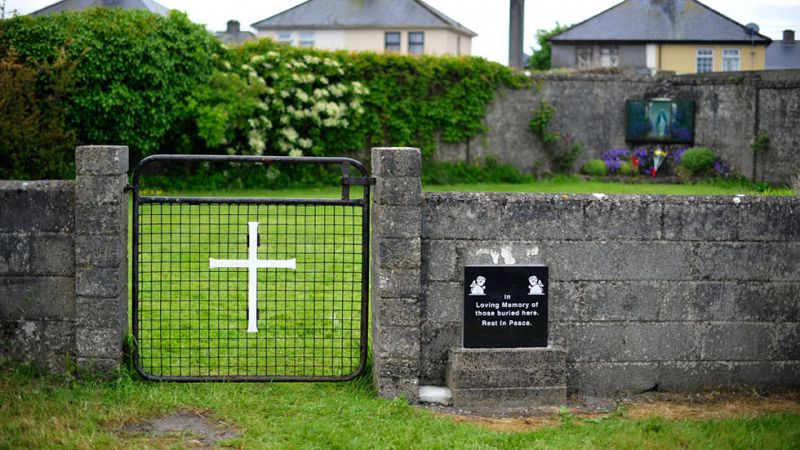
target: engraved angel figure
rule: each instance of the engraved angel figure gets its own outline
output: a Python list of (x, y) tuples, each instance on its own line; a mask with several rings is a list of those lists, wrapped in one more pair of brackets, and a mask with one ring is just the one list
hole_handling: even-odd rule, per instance
[(485, 295), (485, 290), (486, 278), (482, 276), (478, 276), (470, 285), (470, 294), (468, 295), (475, 296), (481, 296)]
[(539, 280), (537, 276), (532, 276), (528, 278), (529, 282), (529, 291), (528, 295), (544, 295), (544, 286), (541, 280)]

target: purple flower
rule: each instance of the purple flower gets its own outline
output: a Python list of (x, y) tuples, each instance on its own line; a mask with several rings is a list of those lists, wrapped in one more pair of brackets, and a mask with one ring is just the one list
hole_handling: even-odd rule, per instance
[(605, 162), (606, 168), (609, 173), (614, 173), (618, 171), (620, 167), (622, 161), (627, 161), (631, 151), (626, 148), (617, 148), (608, 150), (601, 155), (601, 159)]
[(676, 166), (680, 164), (682, 156), (688, 149), (688, 147), (680, 147), (672, 151), (671, 154)]
[(722, 161), (718, 160), (714, 162), (714, 169), (715, 173), (724, 177), (728, 177), (730, 175), (731, 171), (730, 166), (726, 163)]

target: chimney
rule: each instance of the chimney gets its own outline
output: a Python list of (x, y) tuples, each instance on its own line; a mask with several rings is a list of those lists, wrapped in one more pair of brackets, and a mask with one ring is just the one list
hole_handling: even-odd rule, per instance
[(227, 22), (227, 28), (226, 32), (230, 34), (236, 34), (240, 33), (240, 23), (235, 20), (231, 20)]
[(784, 30), (783, 33), (783, 42), (781, 42), (785, 45), (794, 45), (795, 43), (795, 31), (793, 30)]
[(510, 0), (510, 16), (509, 39), (509, 66), (513, 68), (522, 69), (524, 64), (523, 46), (524, 30), (524, 18), (525, 0)]

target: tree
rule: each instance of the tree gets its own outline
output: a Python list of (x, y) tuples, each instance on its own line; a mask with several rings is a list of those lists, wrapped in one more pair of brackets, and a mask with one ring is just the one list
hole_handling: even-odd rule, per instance
[(536, 47), (532, 48), (532, 56), (530, 59), (528, 67), (530, 69), (542, 71), (551, 69), (551, 45), (549, 41), (550, 38), (568, 29), (572, 25), (562, 25), (556, 22), (556, 26), (551, 30), (538, 29), (536, 33), (536, 41), (537, 39), (539, 49), (537, 51)]

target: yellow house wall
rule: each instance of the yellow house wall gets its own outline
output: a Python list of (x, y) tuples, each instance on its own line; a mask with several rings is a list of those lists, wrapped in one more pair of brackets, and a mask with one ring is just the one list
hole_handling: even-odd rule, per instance
[(740, 57), (740, 70), (744, 71), (757, 70), (765, 70), (766, 47), (762, 45), (753, 46), (740, 44), (720, 45), (690, 44), (660, 44), (658, 53), (659, 69), (681, 73), (696, 73), (696, 53), (698, 48), (712, 48), (714, 52), (714, 72), (722, 71), (722, 49), (739, 49)]

